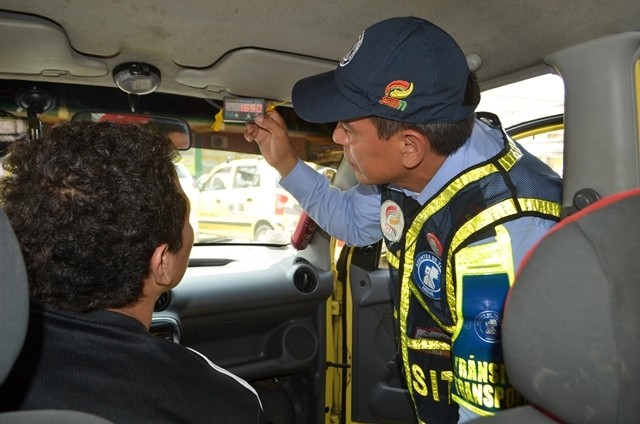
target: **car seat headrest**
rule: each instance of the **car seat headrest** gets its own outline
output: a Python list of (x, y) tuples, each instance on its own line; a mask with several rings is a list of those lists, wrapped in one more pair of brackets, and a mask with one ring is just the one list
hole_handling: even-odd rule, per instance
[(5, 212), (0, 209), (0, 383), (4, 380), (10, 371), (16, 358), (22, 347), (26, 334), (28, 321), (29, 303), (28, 284), (27, 275), (20, 247)]
[(506, 364), (511, 381), (526, 399), (538, 409), (564, 422), (630, 422), (639, 415), (640, 381), (640, 189), (635, 189), (603, 199), (562, 221), (543, 238), (523, 262), (507, 301), (503, 326), (503, 346)]

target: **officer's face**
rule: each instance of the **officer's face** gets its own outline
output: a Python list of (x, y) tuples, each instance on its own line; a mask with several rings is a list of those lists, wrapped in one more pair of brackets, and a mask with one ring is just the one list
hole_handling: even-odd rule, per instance
[(402, 169), (401, 144), (398, 139), (398, 135), (394, 136), (388, 140), (384, 140), (379, 137), (375, 126), (369, 118), (363, 118), (347, 121), (342, 121), (338, 123), (333, 133), (334, 142), (343, 146), (344, 152), (344, 157), (355, 171), (356, 178), (363, 184), (381, 184), (395, 182)]

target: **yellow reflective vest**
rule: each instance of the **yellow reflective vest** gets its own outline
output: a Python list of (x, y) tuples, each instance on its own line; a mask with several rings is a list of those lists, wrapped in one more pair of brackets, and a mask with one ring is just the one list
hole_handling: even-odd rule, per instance
[(502, 223), (528, 216), (558, 221), (561, 211), (561, 180), (551, 169), (510, 140), (505, 133), (504, 147), (498, 155), (459, 174), (422, 206), (399, 191), (384, 187), (382, 197), (381, 222), (395, 295), (394, 302), (403, 375), (421, 423), (456, 423), (459, 404), (481, 415), (490, 415), (499, 410), (522, 404), (524, 400), (509, 383), (504, 364), (500, 342), (500, 328), (505, 298), (514, 279), (511, 239)]

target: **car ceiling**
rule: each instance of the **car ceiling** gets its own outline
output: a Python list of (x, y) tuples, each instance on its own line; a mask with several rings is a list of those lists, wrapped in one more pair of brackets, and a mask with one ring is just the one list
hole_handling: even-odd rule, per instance
[(580, 0), (570, 1), (542, 0), (523, 2), (508, 0), (461, 1), (441, 0), (390, 1), (386, 0), (281, 0), (232, 2), (217, 0), (138, 0), (134, 2), (90, 0), (3, 0), (0, 15), (0, 78), (7, 79), (88, 84), (113, 87), (112, 69), (123, 62), (146, 62), (158, 68), (162, 74), (161, 92), (219, 99), (228, 94), (289, 101), (292, 86), (299, 78), (332, 69), (348, 50), (365, 27), (385, 18), (412, 15), (427, 19), (446, 29), (459, 43), (466, 54), (477, 54), (482, 61), (478, 76), (484, 89), (541, 72), (546, 54), (584, 41), (608, 34), (640, 30), (640, 8), (636, 0)]

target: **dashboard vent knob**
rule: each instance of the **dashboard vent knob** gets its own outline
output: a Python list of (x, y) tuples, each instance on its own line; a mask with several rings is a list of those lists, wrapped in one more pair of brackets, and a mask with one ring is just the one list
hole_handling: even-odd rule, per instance
[(295, 272), (293, 276), (293, 281), (295, 286), (301, 293), (308, 294), (313, 292), (317, 287), (317, 279), (315, 274), (310, 268), (306, 267), (299, 267)]
[(154, 312), (159, 312), (165, 310), (169, 305), (171, 301), (171, 293), (172, 292), (168, 291), (160, 295), (156, 301), (155, 305), (154, 306)]

